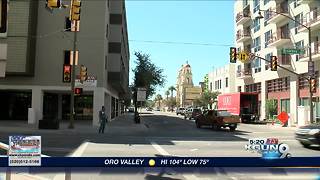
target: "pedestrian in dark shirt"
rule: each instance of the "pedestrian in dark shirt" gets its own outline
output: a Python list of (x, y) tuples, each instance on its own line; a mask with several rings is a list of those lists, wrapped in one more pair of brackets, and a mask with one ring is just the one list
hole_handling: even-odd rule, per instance
[(107, 115), (106, 115), (104, 106), (102, 106), (102, 108), (99, 112), (99, 121), (100, 125), (99, 129), (99, 133), (104, 133), (104, 131), (107, 121)]

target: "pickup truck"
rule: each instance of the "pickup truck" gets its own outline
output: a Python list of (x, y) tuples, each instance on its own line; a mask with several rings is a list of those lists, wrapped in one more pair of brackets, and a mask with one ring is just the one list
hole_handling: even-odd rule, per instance
[(240, 123), (240, 117), (236, 115), (233, 115), (226, 110), (209, 110), (207, 111), (206, 111), (202, 114), (196, 117), (195, 123), (196, 123), (197, 128), (201, 128), (204, 125), (211, 126), (213, 129), (218, 130), (222, 128), (229, 127), (230, 131), (235, 131), (237, 127), (237, 124)]

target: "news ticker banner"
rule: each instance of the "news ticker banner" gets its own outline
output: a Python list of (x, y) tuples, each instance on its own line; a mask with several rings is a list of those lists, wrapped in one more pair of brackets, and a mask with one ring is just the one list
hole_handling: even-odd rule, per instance
[[(280, 159), (267, 159), (259, 157), (41, 157), (41, 165), (38, 167), (320, 167), (320, 157), (295, 157)], [(0, 157), (0, 167), (8, 167), (17, 166), (16, 164), (10, 165), (9, 161), (9, 157)], [(24, 165), (23, 159), (21, 161), (22, 165), (18, 165), (21, 166), (28, 167), (28, 165)]]

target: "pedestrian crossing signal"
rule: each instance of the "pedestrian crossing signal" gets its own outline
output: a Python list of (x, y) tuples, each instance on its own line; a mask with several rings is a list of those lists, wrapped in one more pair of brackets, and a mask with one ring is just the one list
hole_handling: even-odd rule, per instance
[(80, 70), (80, 82), (82, 83), (87, 80), (87, 67), (86, 67), (83, 65), (81, 65)]
[(278, 61), (276, 56), (271, 56), (271, 71), (277, 71)]
[(83, 89), (81, 88), (75, 88), (74, 90), (74, 94), (77, 95), (81, 95), (83, 91)]
[(311, 87), (311, 92), (316, 93), (317, 89), (317, 82), (315, 78), (311, 78), (310, 81), (310, 87), (311, 85), (310, 89)]
[(237, 57), (237, 51), (235, 47), (230, 47), (230, 63), (236, 63)]
[(66, 64), (64, 65), (63, 66), (63, 83), (70, 83), (71, 81), (71, 65), (67, 64)]

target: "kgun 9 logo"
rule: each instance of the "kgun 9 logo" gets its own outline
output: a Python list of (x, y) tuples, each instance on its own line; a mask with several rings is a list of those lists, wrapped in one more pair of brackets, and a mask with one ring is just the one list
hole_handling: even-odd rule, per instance
[(253, 152), (257, 152), (262, 155), (262, 157), (267, 159), (282, 158), (290, 158), (291, 156), (291, 154), (289, 152), (289, 147), (287, 144), (281, 143), (279, 145), (279, 140), (276, 138), (255, 138), (253, 139), (249, 139), (249, 144), (246, 144), (245, 147), (246, 150), (249, 151)]

